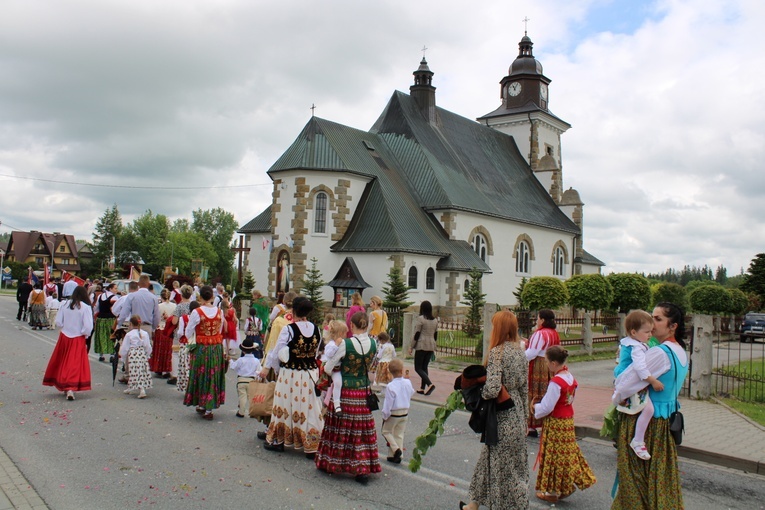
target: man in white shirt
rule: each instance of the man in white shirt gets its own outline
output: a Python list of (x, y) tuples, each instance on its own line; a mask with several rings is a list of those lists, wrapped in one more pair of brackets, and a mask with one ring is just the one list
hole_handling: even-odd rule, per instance
[(72, 294), (74, 290), (77, 286), (77, 284), (73, 277), (69, 279), (63, 284), (62, 293), (62, 299), (65, 300), (70, 299)]

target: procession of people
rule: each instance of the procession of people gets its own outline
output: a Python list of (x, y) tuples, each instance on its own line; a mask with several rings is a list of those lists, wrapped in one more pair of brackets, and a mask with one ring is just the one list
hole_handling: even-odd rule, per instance
[[(373, 296), (369, 312), (358, 295), (347, 315), (350, 331), (343, 327), (337, 340), (307, 319), (315, 304), (293, 291), (280, 296), (269, 317), (269, 301), (256, 289), (241, 338), (228, 294), (221, 287), (174, 285), (155, 295), (145, 274), (122, 297), (110, 282), (91, 282), (91, 289), (76, 285), (51, 319), (45, 299), (57, 298), (57, 291), (38, 284), (20, 290), (19, 320), (28, 314), (31, 328), (61, 328), (42, 383), (56, 388), (72, 401), (77, 393), (92, 389), (87, 339), (93, 336), (94, 350), (101, 362), (118, 356), (123, 365), (125, 394), (137, 389), (142, 400), (152, 386), (152, 374), (180, 387), (183, 405), (192, 406), (208, 422), (226, 401), (226, 372), (230, 363), (237, 373), (238, 417), (246, 417), (251, 385), (271, 381), (273, 405), (260, 419), (269, 426), (256, 434), (266, 451), (284, 452), (286, 446), (301, 451), (322, 472), (351, 475), (359, 484), (369, 484), (370, 476), (381, 472), (372, 389), (385, 390), (390, 383), (382, 428), (387, 440), (402, 443), (412, 385), (369, 376), (381, 362), (393, 367), (395, 381), (404, 381), (401, 363), (381, 324), (388, 322), (379, 297)], [(497, 405), (493, 408), (498, 425), (498, 446), (485, 446), (476, 466), (468, 503), (459, 502), (458, 508), (529, 508), (525, 436), (540, 436), (535, 496), (553, 504), (597, 482), (574, 438), (573, 405), (578, 383), (566, 365), (567, 351), (560, 347), (553, 310), (539, 310), (537, 323), (529, 339), (519, 337), (516, 314), (506, 309), (495, 314), (489, 353), (484, 362), (486, 374), (481, 399), (514, 402), (514, 406)], [(668, 418), (688, 370), (682, 310), (670, 303), (661, 303), (649, 314), (641, 311), (640, 320), (630, 334), (645, 343), (651, 335), (659, 345), (650, 349), (636, 340), (624, 339), (619, 376), (615, 381), (614, 403), (623, 404), (634, 392), (649, 391), (652, 417), (625, 416), (617, 422), (618, 472), (612, 508), (683, 508), (676, 449), (670, 434)], [(430, 357), (438, 345), (424, 343), (438, 328), (430, 303), (422, 302), (412, 346)], [(414, 356), (423, 398), (433, 393), (426, 363)], [(387, 461), (400, 464), (404, 451), (397, 445), (388, 449)], [(645, 424), (636, 447), (635, 422)], [(344, 324), (329, 315), (328, 324)], [(122, 338), (120, 351), (116, 351), (115, 338)], [(124, 327), (124, 335), (113, 334)], [(327, 380), (329, 387), (317, 384)]]

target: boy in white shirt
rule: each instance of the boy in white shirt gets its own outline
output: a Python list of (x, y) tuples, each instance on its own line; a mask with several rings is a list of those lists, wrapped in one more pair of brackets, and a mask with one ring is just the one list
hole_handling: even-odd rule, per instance
[(249, 404), (248, 392), (249, 382), (254, 381), (259, 381), (258, 373), (261, 371), (261, 364), (259, 359), (254, 356), (254, 352), (257, 348), (251, 337), (247, 337), (239, 347), (243, 354), (236, 360), (230, 362), (229, 368), (237, 372), (237, 389), (239, 405), (236, 416), (243, 419), (248, 411), (248, 402)]
[(56, 324), (55, 326), (56, 319), (60, 305), (60, 302), (55, 295), (50, 295), (46, 297), (46, 308), (49, 322), (50, 326), (50, 329), (56, 329)]
[(403, 362), (397, 358), (390, 361), (387, 369), (394, 378), (386, 387), (382, 415), (383, 419), (382, 434), (388, 443), (389, 451), (387, 461), (397, 464), (401, 463), (408, 411), (410, 407), (411, 396), (415, 393), (410, 380), (402, 377), (403, 369)]

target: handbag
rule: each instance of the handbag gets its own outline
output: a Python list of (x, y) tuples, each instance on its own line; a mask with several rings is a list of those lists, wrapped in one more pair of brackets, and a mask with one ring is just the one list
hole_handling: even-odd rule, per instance
[[(675, 401), (676, 407), (675, 411), (670, 415), (669, 422), (670, 433), (676, 445), (681, 445), (684, 431), (684, 418), (682, 414), (679, 410), (679, 405), (677, 399)], [(675, 387), (677, 387), (677, 375), (676, 356), (670, 349), (673, 365), (675, 372)]]
[[(366, 399), (367, 406), (370, 412), (379, 410), (379, 398), (375, 393), (371, 391), (369, 377), (366, 360), (363, 360), (368, 384), (367, 388), (367, 392)], [(365, 355), (360, 340), (354, 336), (357, 341), (359, 341), (359, 345), (361, 349), (362, 359)]]
[(249, 417), (270, 417), (272, 413), (273, 404), (276, 382), (271, 382), (249, 381), (248, 386), (249, 412)]

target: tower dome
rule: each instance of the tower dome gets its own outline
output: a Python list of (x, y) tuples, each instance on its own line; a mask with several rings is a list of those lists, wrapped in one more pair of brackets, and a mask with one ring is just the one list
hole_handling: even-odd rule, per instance
[(543, 75), (543, 68), (540, 62), (535, 59), (533, 55), (533, 43), (529, 37), (525, 34), (519, 43), (519, 52), (518, 57), (514, 60), (509, 69), (509, 74), (510, 76), (522, 74), (534, 74)]

